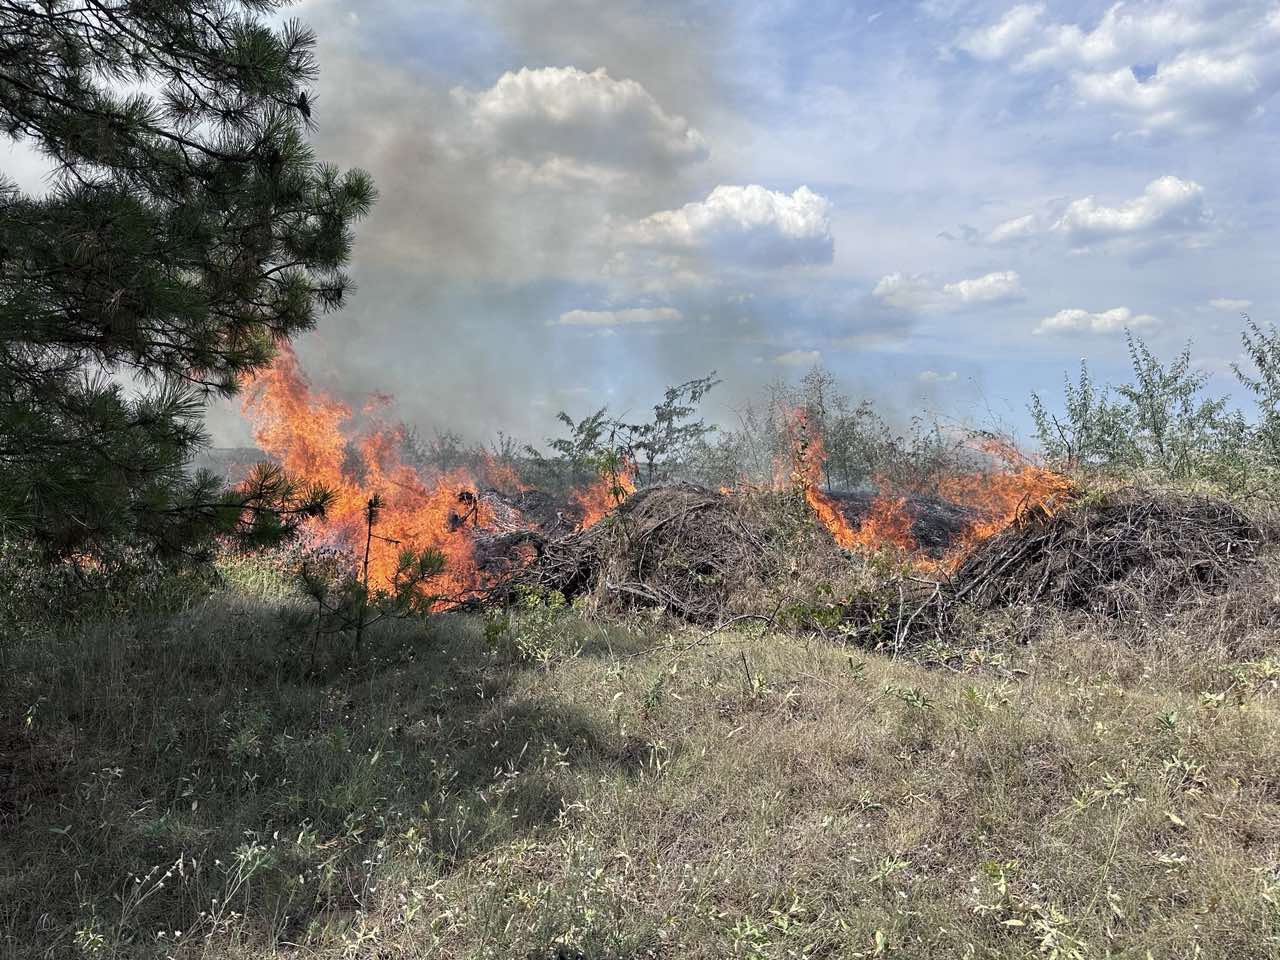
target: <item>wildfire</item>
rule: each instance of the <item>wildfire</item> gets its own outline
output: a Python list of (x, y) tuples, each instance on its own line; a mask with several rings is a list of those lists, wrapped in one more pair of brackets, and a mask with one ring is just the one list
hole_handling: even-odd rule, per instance
[[(347, 405), (314, 389), (299, 367), (295, 354), (285, 345), (274, 364), (251, 383), (243, 407), (259, 446), (296, 478), (327, 487), (336, 494), (328, 514), (313, 527), (317, 533), (361, 557), (366, 543), (365, 506), (376, 492), (385, 502), (371, 542), (369, 570), (372, 583), (386, 585), (395, 571), (400, 550), (434, 548), (444, 555), (447, 563), (438, 583), (442, 596), (465, 597), (487, 584), (477, 564), (473, 531), (495, 527), (493, 500), (477, 493), (476, 479), (463, 469), (428, 477), (402, 461), (404, 430), (381, 419), (390, 397), (375, 395), (357, 417)], [(802, 409), (787, 415), (790, 461), (775, 470), (775, 487), (801, 490), (810, 509), (842, 548), (876, 550), (888, 548), (907, 556), (922, 573), (951, 574), (975, 546), (1005, 529), (1030, 507), (1052, 512), (1071, 500), (1071, 480), (1025, 458), (1015, 449), (993, 440), (980, 441), (977, 448), (1002, 466), (997, 470), (946, 477), (936, 492), (950, 503), (971, 510), (975, 518), (941, 558), (926, 556), (913, 536), (914, 515), (909, 491), (894, 491), (883, 481), (860, 523), (850, 523), (837, 500), (823, 489), (824, 443)], [(616, 473), (605, 471), (594, 483), (569, 495), (581, 512), (580, 530), (596, 524), (636, 490), (636, 465), (625, 459)], [(527, 490), (512, 465), (489, 454), (477, 468), (488, 486), (513, 497)], [(518, 509), (505, 520), (524, 524)]]
[(888, 491), (888, 484), (878, 480), (879, 491), (859, 525), (850, 524), (835, 499), (822, 490), (822, 468), (826, 457), (822, 437), (811, 425), (803, 409), (788, 415), (787, 428), (792, 458), (790, 482), (801, 489), (811, 510), (841, 548), (875, 550), (889, 548), (907, 555), (921, 572), (947, 574), (955, 571), (974, 547), (1005, 529), (1030, 507), (1037, 507), (1051, 513), (1069, 501), (1073, 486), (1068, 477), (1031, 462), (1009, 445), (988, 438), (975, 443), (978, 449), (1002, 463), (1004, 468), (991, 472), (977, 472), (944, 478), (937, 493), (955, 505), (971, 509), (976, 517), (940, 559), (924, 556), (911, 530), (915, 520), (908, 497)]
[(489, 486), (508, 495), (514, 495), (528, 491), (528, 486), (520, 480), (513, 464), (499, 460), (491, 454), (485, 453), (483, 460), (483, 471), (486, 482)]
[(874, 550), (889, 547), (908, 553), (914, 552), (917, 546), (911, 530), (913, 520), (905, 497), (881, 493), (872, 501), (869, 511), (860, 524), (855, 526), (848, 521), (835, 500), (822, 490), (822, 471), (826, 456), (823, 437), (812, 427), (804, 410), (795, 410), (789, 416), (786, 424), (792, 453), (791, 482), (802, 490), (807, 504), (840, 546), (847, 549), (860, 548)]
[(377, 413), (388, 400), (379, 396), (363, 411), (369, 421), (363, 429), (356, 428), (350, 407), (313, 389), (299, 367), (295, 353), (285, 345), (273, 365), (253, 380), (242, 407), (252, 423), (258, 447), (279, 461), (289, 474), (326, 486), (337, 495), (323, 522), (324, 533), (346, 546), (364, 550), (364, 508), (375, 491), (386, 500), (372, 541), (369, 569), (371, 582), (385, 585), (395, 571), (399, 550), (437, 548), (447, 559), (439, 584), (442, 593), (460, 597), (480, 584), (471, 537), (461, 533), (462, 528), (486, 524), (489, 509), (474, 493), (474, 479), (459, 469), (427, 482), (400, 458), (403, 430), (378, 422)]
[(940, 562), (946, 572), (954, 571), (975, 546), (1003, 531), (1028, 509), (1035, 506), (1051, 514), (1069, 502), (1074, 486), (1068, 477), (1030, 461), (1014, 448), (998, 440), (986, 439), (975, 443), (979, 449), (1003, 463), (1004, 469), (989, 473), (974, 473), (945, 478), (939, 488), (939, 494), (951, 502), (972, 509), (979, 516), (948, 551)]
[(602, 472), (598, 479), (583, 489), (570, 494), (573, 500), (583, 512), (583, 518), (579, 525), (579, 529), (586, 529), (597, 523), (636, 490), (635, 478), (636, 474), (635, 465), (629, 460), (623, 460), (620, 468), (616, 475)]

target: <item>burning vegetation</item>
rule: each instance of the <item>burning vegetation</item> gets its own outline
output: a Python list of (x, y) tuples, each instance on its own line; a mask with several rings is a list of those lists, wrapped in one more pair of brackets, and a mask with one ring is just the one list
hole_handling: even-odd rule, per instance
[[(806, 502), (840, 547), (874, 552), (889, 550), (906, 556), (921, 573), (951, 574), (977, 545), (1002, 532), (1028, 509), (1054, 514), (1074, 498), (1074, 485), (1068, 477), (1030, 461), (1013, 446), (990, 437), (970, 441), (971, 448), (990, 462), (990, 468), (945, 474), (936, 480), (934, 496), (920, 489), (898, 489), (882, 478), (876, 478), (877, 493), (868, 500), (834, 494), (821, 487), (826, 456), (823, 437), (814, 429), (805, 410), (798, 409), (790, 412), (787, 423), (792, 462), (791, 482), (802, 491)], [(935, 528), (926, 545), (916, 532), (922, 520)], [(936, 534), (939, 521), (947, 526), (941, 538)]]
[[(936, 586), (928, 602), (1023, 595), (1018, 585), (996, 585), (993, 578), (1015, 569), (1013, 559), (1048, 556), (1042, 542), (1063, 530), (1089, 544), (1089, 527), (1071, 507), (1078, 496), (1071, 478), (1028, 459), (1009, 444), (988, 436), (966, 437), (958, 467), (913, 482), (876, 475), (871, 490), (831, 490), (826, 439), (807, 408), (795, 405), (780, 411), (780, 448), (767, 483), (720, 484), (719, 489), (665, 478), (639, 486), (636, 448), (608, 448), (582, 460), (577, 481), (554, 493), (536, 488), (520, 469), (538, 461), (483, 451), (467, 465), (423, 465), (408, 458), (410, 432), (386, 419), (390, 398), (377, 396), (358, 412), (312, 387), (287, 348), (270, 370), (254, 380), (244, 403), (259, 446), (292, 475), (333, 492), (326, 516), (312, 520), (311, 540), (360, 561), (368, 555), (367, 589), (384, 589), (393, 580), (402, 550), (435, 550), (445, 561), (436, 583), (435, 608), (503, 602), (528, 591), (594, 597), (598, 606), (658, 606), (696, 622), (711, 623), (733, 616), (766, 617), (758, 598), (778, 594), (767, 582), (794, 578), (804, 549), (813, 570), (853, 569), (848, 553), (889, 556)], [(778, 521), (786, 503), (800, 504), (820, 544), (797, 549), (796, 529)], [(369, 523), (368, 503), (376, 495), (381, 501), (376, 529)], [(571, 427), (601, 436), (598, 417)], [(1193, 539), (1207, 556), (1218, 541), (1207, 535)], [(1021, 543), (1031, 529), (1043, 530), (1035, 550)], [(1043, 559), (1045, 582), (1052, 582), (1057, 567)], [(737, 602), (744, 592), (754, 592), (756, 607)], [(647, 427), (632, 427), (632, 436), (653, 436)], [(945, 617), (929, 616), (918, 623), (938, 625)], [(655, 457), (649, 448), (648, 471), (653, 476)], [(1147, 551), (1167, 567), (1165, 553)], [(1098, 565), (1085, 557), (1079, 570)], [(1256, 540), (1241, 533), (1232, 543)], [(1120, 562), (1108, 554), (1109, 570)]]
[(459, 469), (428, 479), (402, 460), (403, 428), (384, 424), (378, 417), (388, 401), (381, 397), (366, 405), (359, 421), (348, 406), (312, 388), (292, 351), (285, 347), (271, 368), (255, 378), (242, 407), (252, 423), (258, 445), (290, 473), (331, 490), (334, 498), (324, 517), (314, 521), (313, 536), (357, 554), (367, 541), (366, 508), (375, 493), (384, 499), (375, 540), (370, 541), (369, 583), (386, 584), (396, 570), (400, 548), (436, 549), (446, 558), (440, 584), (442, 594), (465, 597), (478, 585), (474, 543), (465, 530), (486, 525), (492, 519), (486, 503), (475, 496), (476, 478)]

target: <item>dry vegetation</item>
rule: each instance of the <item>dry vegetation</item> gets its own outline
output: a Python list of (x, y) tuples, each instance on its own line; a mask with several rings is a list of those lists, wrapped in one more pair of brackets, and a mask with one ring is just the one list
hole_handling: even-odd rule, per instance
[(262, 562), (227, 567), (226, 587), (177, 611), (104, 615), (92, 626), (12, 635), (1, 646), (0, 956), (563, 958), (717, 957), (1258, 958), (1280, 955), (1280, 667), (1277, 657), (1277, 557), (1264, 546), (1261, 561), (1233, 572), (1224, 587), (1128, 608), (1123, 619), (1037, 607), (974, 608), (957, 628), (898, 657), (814, 634), (741, 623), (716, 631), (645, 611), (611, 622), (532, 595), (510, 610), (380, 624), (364, 660), (352, 666), (335, 646), (308, 672), (302, 637), (278, 611), (287, 589)]

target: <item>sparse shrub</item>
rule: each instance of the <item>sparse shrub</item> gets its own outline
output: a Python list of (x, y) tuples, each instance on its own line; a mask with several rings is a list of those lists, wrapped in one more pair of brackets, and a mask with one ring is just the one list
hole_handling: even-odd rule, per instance
[(562, 593), (553, 590), (544, 592), (522, 588), (517, 599), (502, 611), (490, 615), (484, 630), (486, 640), (502, 659), (512, 662), (548, 664), (560, 653), (572, 653), (573, 632), (568, 623), (572, 609)]
[(208, 595), (216, 584), (209, 568), (176, 569), (156, 556), (150, 546), (120, 542), (111, 543), (91, 556), (51, 561), (40, 546), (30, 541), (0, 540), (0, 631), (31, 632), (129, 612), (176, 610)]
[(1256, 493), (1275, 487), (1275, 471), (1280, 465), (1280, 335), (1273, 326), (1266, 331), (1247, 317), (1241, 343), (1253, 369), (1232, 364), (1237, 379), (1255, 396), (1257, 411), (1253, 420), (1242, 410), (1231, 407), (1228, 398), (1207, 393), (1208, 375), (1193, 366), (1189, 344), (1168, 363), (1162, 362), (1138, 336), (1126, 334), (1133, 380), (1114, 387), (1097, 383), (1082, 360), (1077, 382), (1065, 379), (1062, 412), (1052, 412), (1038, 394), (1031, 397), (1030, 410), (1038, 440), (1047, 459), (1065, 469), (1124, 476), (1138, 474), (1183, 484), (1206, 482), (1232, 493)]
[(359, 570), (347, 573), (336, 558), (304, 560), (297, 573), (300, 589), (313, 602), (311, 660), (314, 664), (320, 636), (328, 634), (351, 634), (352, 654), (359, 656), (367, 629), (383, 620), (428, 613), (441, 599), (428, 591), (428, 585), (444, 570), (445, 558), (441, 552), (432, 548), (421, 550), (406, 547), (398, 554), (396, 566), (386, 586), (371, 586), (369, 570), (371, 548), (374, 538), (383, 539), (374, 533), (384, 502), (376, 493), (368, 502), (365, 509), (366, 543)]

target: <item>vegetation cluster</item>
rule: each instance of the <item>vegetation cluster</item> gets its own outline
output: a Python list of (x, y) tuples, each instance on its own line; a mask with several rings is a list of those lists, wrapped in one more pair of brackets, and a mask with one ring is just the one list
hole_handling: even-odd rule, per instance
[[(450, 490), (449, 531), (474, 535), (485, 510), (552, 504), (585, 485), (603, 483), (604, 519), (564, 537), (513, 534), (522, 573), (486, 596), (442, 597), (448, 561), (438, 549), (400, 541), (388, 579), (370, 577), (370, 554), (389, 537), (382, 490), (357, 503), (359, 548), (336, 549), (322, 524), (336, 494), (269, 462), (231, 479), (196, 467), (204, 399), (234, 392), (347, 293), (351, 230), (375, 199), (368, 176), (323, 164), (309, 150), (314, 38), (302, 25), (269, 21), (277, 0), (0, 0), (0, 125), (55, 161), (51, 191), (33, 198), (0, 179), (0, 958), (371, 957), (615, 960), (643, 958), (1047, 958), (1085, 960), (1280, 957), (1280, 556), (1273, 536), (1280, 461), (1280, 332), (1246, 321), (1237, 376), (1250, 408), (1210, 394), (1187, 349), (1167, 364), (1131, 335), (1132, 382), (1105, 387), (1083, 366), (1059, 405), (1035, 396), (1030, 407), (1053, 491), (971, 548), (958, 568), (922, 567), (890, 539), (844, 543), (831, 532), (839, 492), (889, 504), (944, 503), (959, 474), (978, 484), (1008, 437), (920, 417), (900, 427), (818, 368), (739, 410), (737, 424), (716, 430), (699, 413), (716, 374), (670, 387), (647, 419), (597, 409), (538, 447), (504, 436), (482, 449), (451, 433), (396, 432), (404, 461), (424, 476), (467, 466), (501, 490)], [(982, 520), (951, 503), (947, 522)]]

